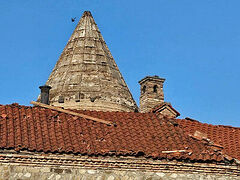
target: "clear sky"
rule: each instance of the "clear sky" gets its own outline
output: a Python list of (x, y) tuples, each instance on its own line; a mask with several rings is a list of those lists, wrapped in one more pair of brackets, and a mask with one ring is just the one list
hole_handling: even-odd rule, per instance
[(1, 0), (0, 5), (0, 96), (0, 104), (10, 104), (16, 102), (27, 106), (31, 100), (36, 100), (39, 93), (38, 87), (45, 83), (77, 23), (71, 23), (71, 16), (79, 19), (85, 10), (90, 10), (108, 46), (136, 101), (139, 102), (139, 88), (138, 81), (147, 75), (158, 75), (166, 79), (164, 86), (165, 100), (181, 113), (181, 118), (190, 117), (205, 123), (230, 125), (240, 127), (240, 16), (240, 0), (140, 0), (136, 1), (124, 0), (34, 0)]

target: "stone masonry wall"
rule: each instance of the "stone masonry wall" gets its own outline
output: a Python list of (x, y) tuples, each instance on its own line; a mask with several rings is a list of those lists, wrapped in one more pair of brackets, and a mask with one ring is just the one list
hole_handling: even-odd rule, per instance
[(167, 180), (176, 179), (180, 180), (205, 179), (217, 179), (221, 180), (236, 179), (240, 179), (240, 177), (236, 175), (232, 176), (228, 174), (215, 174), (192, 172), (194, 173), (186, 172), (171, 172), (161, 171), (155, 172), (140, 170), (120, 170), (122, 169), (114, 170), (109, 167), (109, 170), (101, 169), (87, 169), (82, 167), (76, 168), (64, 168), (60, 166), (51, 167), (47, 167), (42, 166), (38, 167), (21, 165), (3, 165), (3, 163), (0, 167), (0, 179), (19, 180), (29, 179), (34, 180), (92, 180), (96, 179), (97, 180), (153, 180), (160, 180), (158, 179)]
[(142, 180), (146, 179), (150, 180), (159, 179), (178, 179), (182, 180), (193, 179), (240, 179), (240, 167), (236, 165), (230, 165), (207, 163), (188, 163), (173, 161), (162, 161), (143, 158), (123, 157), (93, 157), (72, 155), (40, 154), (32, 154), (28, 152), (23, 152), (19, 153), (0, 153), (0, 180), (4, 179), (14, 180), (18, 179), (19, 180), (27, 179), (34, 180), (45, 180), (49, 179), (60, 180), (74, 180), (81, 179), (86, 180), (90, 179), (105, 180)]

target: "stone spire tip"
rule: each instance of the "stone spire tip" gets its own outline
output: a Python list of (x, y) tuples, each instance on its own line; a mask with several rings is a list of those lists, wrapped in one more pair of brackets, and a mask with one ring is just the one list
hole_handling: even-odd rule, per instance
[(84, 11), (83, 16), (92, 16), (92, 15), (90, 11)]

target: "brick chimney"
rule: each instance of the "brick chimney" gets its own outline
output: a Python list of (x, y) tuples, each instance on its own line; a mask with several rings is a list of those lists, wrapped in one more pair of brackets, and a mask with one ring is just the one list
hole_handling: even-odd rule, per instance
[(161, 78), (157, 76), (146, 76), (146, 77), (139, 81), (141, 93), (140, 98), (140, 112), (148, 112), (152, 110), (155, 106), (160, 104), (164, 102), (163, 84), (165, 80), (164, 78)]

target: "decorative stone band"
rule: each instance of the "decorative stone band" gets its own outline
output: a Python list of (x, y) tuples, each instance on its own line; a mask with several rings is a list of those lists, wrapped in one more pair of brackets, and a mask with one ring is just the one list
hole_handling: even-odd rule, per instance
[(169, 162), (160, 160), (155, 160), (143, 158), (121, 157), (96, 157), (73, 155), (49, 154), (37, 154), (26, 152), (22, 152), (17, 154), (12, 151), (5, 151), (0, 154), (0, 165), (17, 166), (44, 167), (53, 167), (70, 168), (99, 169), (113, 170), (140, 171), (161, 172), (172, 173), (176, 172), (181, 173), (196, 173), (213, 174), (233, 176), (240, 176), (240, 167), (237, 165), (213, 164), (214, 163), (190, 163), (174, 161)]

